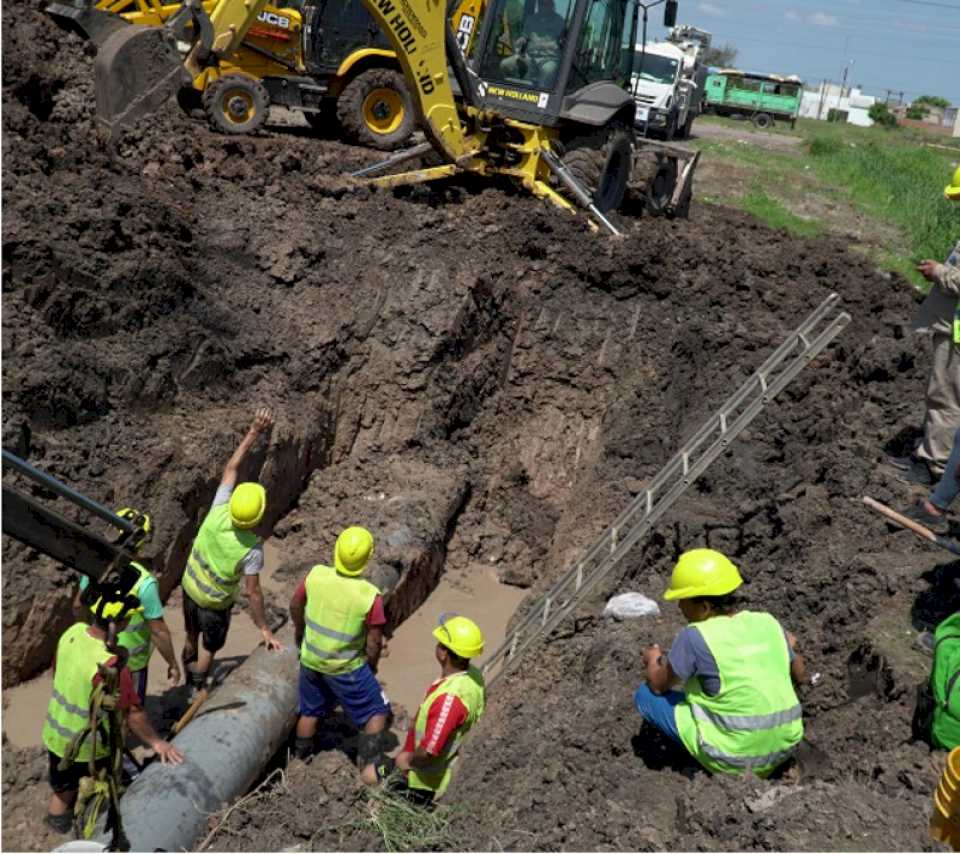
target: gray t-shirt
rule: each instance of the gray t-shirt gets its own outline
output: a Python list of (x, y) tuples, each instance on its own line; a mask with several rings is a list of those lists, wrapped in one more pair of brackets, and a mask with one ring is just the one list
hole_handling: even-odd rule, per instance
[[(716, 696), (721, 688), (718, 666), (702, 635), (694, 624), (681, 630), (678, 634), (667, 656), (671, 669), (684, 683), (693, 676), (698, 676), (705, 695)], [(788, 644), (789, 662), (794, 661), (795, 654)], [(786, 641), (786, 633), (784, 629), (784, 637)]]
[[(244, 575), (258, 575), (264, 566), (264, 558), (263, 543), (259, 542), (243, 557), (239, 563)], [(221, 486), (217, 490), (211, 508), (229, 503), (233, 488)]]

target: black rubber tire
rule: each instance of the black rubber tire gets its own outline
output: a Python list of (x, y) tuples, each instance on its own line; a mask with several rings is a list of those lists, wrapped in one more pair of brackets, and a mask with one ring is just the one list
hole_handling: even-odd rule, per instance
[[(416, 128), (414, 107), (411, 95), (401, 74), (393, 70), (378, 68), (362, 72), (344, 88), (337, 101), (337, 116), (345, 136), (349, 141), (386, 151), (394, 150), (405, 144)], [(381, 133), (370, 127), (364, 115), (364, 103), (369, 95), (379, 88), (393, 89), (403, 104), (402, 118), (398, 126), (390, 132)]]
[(594, 203), (602, 213), (618, 209), (622, 204), (630, 177), (632, 161), (632, 148), (629, 131), (617, 127), (610, 130), (605, 139), (600, 135), (575, 139), (566, 146), (563, 162), (579, 183), (590, 192)]
[(762, 130), (769, 128), (773, 125), (773, 117), (766, 113), (758, 113), (752, 117), (752, 121), (755, 127)]
[[(204, 89), (202, 100), (204, 112), (212, 129), (220, 133), (229, 134), (248, 134), (260, 128), (266, 120), (270, 99), (266, 90), (259, 81), (244, 74), (227, 74), (214, 81)], [(246, 109), (242, 114), (236, 106), (242, 103)]]

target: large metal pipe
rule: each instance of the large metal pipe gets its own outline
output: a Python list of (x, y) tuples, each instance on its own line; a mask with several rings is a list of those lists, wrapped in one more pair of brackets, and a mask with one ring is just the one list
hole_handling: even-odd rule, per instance
[(147, 852), (192, 850), (206, 832), (208, 816), (247, 791), (288, 735), (297, 710), (298, 696), (297, 684), (298, 658), (291, 626), (279, 634), (285, 648), (279, 653), (259, 648), (227, 678), (173, 742), (186, 757), (182, 765), (175, 767), (154, 762), (136, 779), (119, 802), (124, 829), (133, 851)]

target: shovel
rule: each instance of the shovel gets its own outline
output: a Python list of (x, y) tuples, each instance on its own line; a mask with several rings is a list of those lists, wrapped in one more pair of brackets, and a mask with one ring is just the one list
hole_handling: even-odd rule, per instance
[(192, 720), (208, 697), (208, 690), (204, 688), (199, 691), (191, 704), (179, 720), (173, 726), (171, 730), (171, 735), (175, 736)]
[(864, 504), (883, 515), (895, 524), (940, 547), (955, 555), (960, 556), (960, 544), (945, 537), (936, 534), (924, 526), (904, 516), (872, 498), (864, 496), (862, 500)]

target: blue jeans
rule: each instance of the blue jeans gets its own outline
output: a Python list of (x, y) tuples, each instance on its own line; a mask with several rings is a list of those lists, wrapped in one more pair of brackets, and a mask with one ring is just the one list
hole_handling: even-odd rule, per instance
[(685, 694), (680, 691), (671, 690), (661, 695), (654, 693), (645, 682), (636, 691), (634, 697), (635, 706), (643, 718), (677, 743), (683, 745), (675, 722), (675, 707), (685, 700)]
[(958, 465), (960, 465), (960, 428), (955, 434), (952, 449), (942, 476), (930, 498), (931, 503), (942, 511), (947, 511), (960, 492), (960, 483), (956, 474)]
[(312, 670), (301, 663), (299, 683), (299, 712), (302, 716), (322, 718), (327, 716), (336, 705), (340, 705), (356, 727), (361, 728), (375, 715), (390, 713), (391, 709), (389, 701), (368, 664), (364, 663), (362, 667), (341, 675), (324, 675)]

